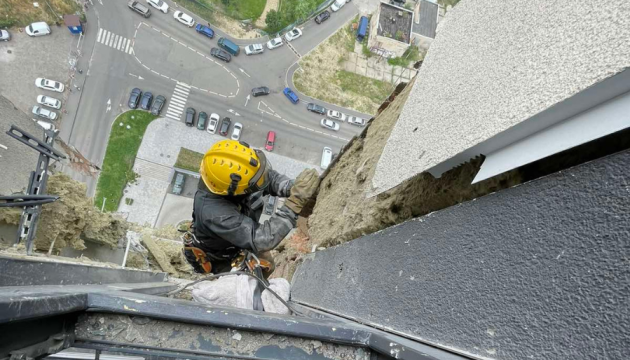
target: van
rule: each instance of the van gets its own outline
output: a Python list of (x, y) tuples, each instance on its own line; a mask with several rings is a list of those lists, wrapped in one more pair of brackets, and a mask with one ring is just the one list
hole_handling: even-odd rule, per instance
[(328, 147), (324, 147), (321, 161), (320, 166), (324, 171), (329, 166), (332, 160), (332, 149)]
[(366, 16), (362, 16), (360, 19), (356, 37), (358, 42), (363, 42), (364, 39), (367, 33), (368, 23), (368, 19)]
[(221, 37), (218, 41), (218, 45), (225, 50), (231, 54), (237, 57), (240, 52), (240, 50), (239, 46), (229, 40), (225, 38)]
[(128, 2), (128, 7), (134, 11), (147, 18), (151, 16), (151, 12), (149, 8), (138, 1), (134, 0), (132, 0)]
[(31, 24), (25, 28), (25, 32), (30, 36), (33, 37), (47, 35), (51, 34), (51, 30), (47, 23), (43, 22), (37, 22)]

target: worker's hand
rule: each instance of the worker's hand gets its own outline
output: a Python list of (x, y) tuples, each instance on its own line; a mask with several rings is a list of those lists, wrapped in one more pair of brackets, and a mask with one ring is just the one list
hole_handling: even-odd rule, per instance
[(298, 175), (291, 189), (291, 194), (286, 203), (286, 206), (297, 214), (299, 214), (304, 206), (317, 190), (320, 182), (319, 175), (315, 169), (307, 169)]

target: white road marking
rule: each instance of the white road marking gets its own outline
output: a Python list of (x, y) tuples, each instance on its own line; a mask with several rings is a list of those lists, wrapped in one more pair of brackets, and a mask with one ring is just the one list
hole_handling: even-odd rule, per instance
[(108, 46), (113, 47), (111, 46), (115, 43), (116, 39), (120, 36), (118, 35), (113, 34), (112, 38), (111, 38), (109, 43)]
[(250, 75), (245, 72), (242, 68), (239, 68), (239, 69), (242, 73), (248, 77), (252, 77)]
[(103, 29), (101, 28), (99, 28), (99, 31), (97, 37), (97, 42), (100, 42), (101, 41), (101, 37), (103, 32)]
[(176, 121), (179, 121), (179, 118), (177, 117), (172, 116), (168, 114), (165, 115), (165, 116)]
[(121, 46), (123, 42), (123, 39), (125, 40), (127, 39), (125, 39), (121, 37), (116, 47), (117, 50), (121, 50)]
[(189, 88), (192, 86), (186, 84), (182, 82), (178, 82), (177, 85), (182, 87)]
[(129, 40), (126, 45), (126, 46), (125, 52), (127, 53), (131, 53), (129, 52), (130, 44), (131, 43)]
[(136, 52), (133, 51), (133, 47), (130, 48), (128, 53), (130, 54), (134, 54)]
[(143, 64), (141, 65), (146, 68), (148, 70), (149, 70), (151, 69), (147, 66)]
[(107, 44), (109, 42), (110, 36), (111, 35), (113, 35), (110, 32), (106, 30), (107, 34), (105, 38), (104, 44)]
[(153, 70), (150, 71), (154, 73), (158, 75), (159, 75), (159, 73)]
[(173, 96), (176, 97), (178, 97), (175, 95), (178, 95), (184, 99), (188, 97), (189, 92), (185, 92), (179, 89), (175, 88), (174, 91)]

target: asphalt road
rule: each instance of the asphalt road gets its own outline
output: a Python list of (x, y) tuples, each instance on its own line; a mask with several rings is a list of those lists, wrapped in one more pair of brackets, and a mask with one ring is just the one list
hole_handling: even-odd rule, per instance
[[(214, 40), (203, 36), (175, 20), (172, 15), (174, 9), (173, 2), (167, 15), (152, 8), (152, 16), (147, 19), (131, 11), (124, 1), (106, 2), (102, 4), (95, 0), (87, 15), (91, 21), (98, 16), (98, 22), (92, 21), (85, 38), (84, 56), (90, 55), (89, 69), (82, 91), (76, 118), (63, 119), (60, 137), (77, 148), (84, 156), (97, 165), (102, 164), (112, 123), (116, 116), (127, 109), (126, 104), (130, 90), (135, 87), (167, 97), (167, 103), (161, 115), (166, 115), (173, 94), (178, 95), (180, 105), (174, 103), (169, 116), (183, 122), (183, 116), (172, 116), (177, 108), (194, 107), (197, 111), (216, 112), (223, 118), (227, 116), (244, 125), (242, 140), (258, 147), (263, 146), (268, 130), (277, 131), (276, 153), (313, 164), (319, 164), (322, 148), (326, 145), (336, 151), (362, 129), (344, 122), (338, 132), (320, 127), (319, 122), (323, 116), (306, 111), (307, 98), (294, 106), (281, 92), (286, 85), (288, 71), (301, 55), (305, 55), (357, 14), (357, 9), (350, 3), (320, 26), (311, 21), (303, 26), (303, 36), (288, 45), (253, 56), (246, 56), (244, 50), (228, 64), (209, 56), (210, 48), (217, 46), (218, 37), (226, 35), (217, 29)], [(271, 89), (271, 95), (248, 99), (251, 88), (265, 85)], [(94, 194), (95, 180), (87, 177), (79, 179), (87, 183), (89, 196)], [(326, 104), (330, 108), (352, 115), (367, 116)], [(181, 106), (183, 97), (186, 106)], [(181, 88), (187, 93), (182, 96)], [(85, 51), (93, 45), (92, 51)]]

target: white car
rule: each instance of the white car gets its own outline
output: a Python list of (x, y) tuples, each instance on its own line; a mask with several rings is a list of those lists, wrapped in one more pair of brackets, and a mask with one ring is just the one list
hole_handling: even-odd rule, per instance
[(346, 0), (337, 0), (332, 4), (331, 9), (334, 13), (335, 12), (339, 10), (346, 4)]
[(298, 38), (302, 35), (302, 31), (298, 28), (296, 28), (290, 31), (285, 34), (285, 39), (289, 42), (294, 40)]
[(32, 109), (32, 113), (37, 116), (51, 120), (53, 120), (57, 119), (57, 115), (58, 114), (53, 111), (51, 111), (39, 106), (34, 106)]
[(365, 119), (354, 116), (348, 116), (347, 120), (348, 122), (348, 123), (359, 126), (364, 126), (366, 125), (366, 121)]
[(333, 154), (332, 149), (328, 147), (324, 147), (323, 150), (322, 157), (320, 165), (321, 168), (325, 170), (330, 164), (332, 160), (332, 156)]
[(232, 140), (234, 140), (238, 141), (240, 138), (242, 132), (243, 126), (241, 123), (237, 122), (235, 123), (234, 124), (233, 131), (231, 137)]
[(283, 42), (281, 37), (277, 37), (267, 42), (267, 48), (270, 50), (277, 48), (283, 45)]
[(335, 110), (328, 110), (327, 115), (329, 118), (337, 120), (344, 122), (345, 121), (347, 117), (346, 115)]
[(61, 109), (61, 101), (57, 99), (47, 96), (43, 95), (39, 95), (37, 98), (37, 102), (42, 105), (57, 109)]
[(64, 91), (65, 87), (62, 83), (56, 81), (43, 78), (37, 78), (35, 82), (35, 85), (40, 88), (52, 91), (60, 92), (60, 93)]
[(336, 131), (338, 131), (340, 127), (339, 124), (331, 120), (325, 118), (323, 119), (322, 119), (320, 124), (321, 124), (322, 127)]
[(169, 5), (164, 2), (165, 1), (159, 0), (147, 0), (148, 4), (157, 9), (161, 11), (166, 14), (167, 12), (168, 14)]
[(207, 130), (209, 133), (214, 134), (216, 133), (217, 128), (220, 118), (219, 114), (213, 113), (210, 116), (208, 125)]
[(175, 11), (174, 14), (174, 18), (181, 23), (189, 27), (193, 27), (195, 25), (195, 21), (191, 16), (186, 14), (181, 11)]
[(245, 47), (245, 51), (246, 55), (253, 55), (260, 54), (264, 52), (264, 48), (262, 44), (252, 44)]

